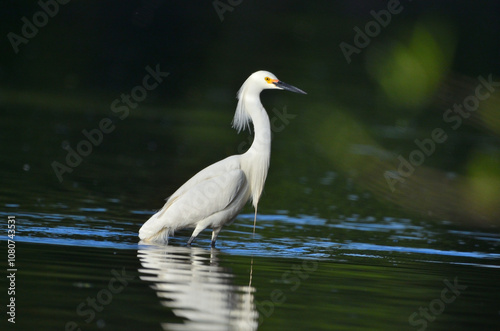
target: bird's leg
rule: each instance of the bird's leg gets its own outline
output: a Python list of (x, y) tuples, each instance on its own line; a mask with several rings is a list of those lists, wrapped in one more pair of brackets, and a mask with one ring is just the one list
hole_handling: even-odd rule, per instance
[(257, 206), (255, 206), (255, 210), (254, 221), (253, 233), (253, 237), (255, 237), (256, 220), (257, 216)]
[(212, 236), (211, 247), (215, 247), (215, 245), (218, 235), (222, 228), (223, 227), (218, 227), (220, 228), (214, 228), (213, 231)]
[(190, 246), (191, 244), (202, 230), (205, 228), (198, 225), (193, 232), (191, 237), (190, 238), (187, 243), (187, 246)]

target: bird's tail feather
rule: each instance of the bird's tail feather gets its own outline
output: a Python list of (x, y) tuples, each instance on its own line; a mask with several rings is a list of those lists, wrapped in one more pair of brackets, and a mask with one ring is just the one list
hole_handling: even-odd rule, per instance
[(139, 233), (139, 237), (141, 240), (153, 242), (161, 242), (168, 243), (168, 237), (174, 235), (174, 229), (169, 227), (164, 227), (158, 226), (157, 218), (157, 214), (155, 214), (140, 228)]
[(174, 230), (170, 228), (164, 228), (154, 233), (150, 232), (143, 231), (139, 233), (139, 238), (147, 242), (160, 242), (169, 244), (168, 243), (168, 239), (169, 237), (174, 235)]

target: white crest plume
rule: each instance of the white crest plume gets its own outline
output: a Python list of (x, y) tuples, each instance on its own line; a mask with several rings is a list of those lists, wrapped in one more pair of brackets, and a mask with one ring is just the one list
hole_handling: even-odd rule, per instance
[(247, 79), (238, 92), (237, 95), (238, 102), (236, 110), (235, 115), (232, 122), (232, 127), (236, 129), (238, 133), (248, 128), (251, 133), (250, 123), (252, 121), (250, 114), (246, 111), (245, 107), (245, 103), (243, 99), (245, 95), (245, 91), (249, 83), (249, 79)]

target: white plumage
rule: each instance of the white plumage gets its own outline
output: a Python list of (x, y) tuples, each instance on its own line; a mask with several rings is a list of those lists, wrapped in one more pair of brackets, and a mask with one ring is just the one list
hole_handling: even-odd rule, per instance
[(279, 81), (272, 73), (265, 71), (259, 71), (254, 73), (245, 81), (237, 95), (239, 100), (233, 122), (233, 127), (239, 131), (250, 128), (250, 122), (253, 122), (255, 134), (253, 143), (245, 154), (231, 156), (207, 167), (199, 172), (184, 184), (168, 198), (164, 207), (151, 217), (139, 230), (139, 238), (145, 241), (168, 242), (168, 237), (174, 234), (176, 230), (189, 227), (194, 229), (193, 233), (188, 242), (189, 246), (199, 233), (206, 228), (213, 228), (212, 245), (214, 247), (218, 234), (223, 226), (232, 222), (250, 198), (257, 214), (257, 207), (264, 185), (269, 167), (271, 144), (271, 131), (269, 118), (260, 101), (260, 92), (265, 89), (282, 89), (305, 94), (299, 89)]

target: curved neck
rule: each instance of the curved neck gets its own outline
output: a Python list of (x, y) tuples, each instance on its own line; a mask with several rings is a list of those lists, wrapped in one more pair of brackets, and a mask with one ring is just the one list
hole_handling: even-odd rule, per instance
[(244, 105), (251, 117), (254, 129), (254, 139), (250, 148), (241, 157), (246, 161), (242, 163), (242, 167), (247, 175), (249, 181), (252, 200), (254, 207), (256, 208), (265, 183), (270, 162), (271, 142), (271, 128), (269, 118), (264, 108), (260, 102), (259, 94), (256, 95), (246, 96)]
[(256, 98), (247, 98), (244, 100), (247, 111), (249, 112), (253, 123), (254, 133), (254, 138), (251, 146), (245, 154), (250, 153), (255, 153), (262, 154), (262, 156), (266, 155), (269, 159), (270, 155), (271, 145), (271, 128), (269, 118), (266, 111), (260, 102), (258, 94)]

